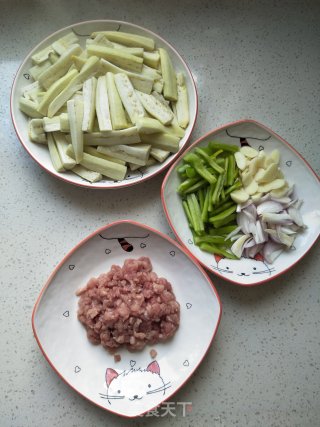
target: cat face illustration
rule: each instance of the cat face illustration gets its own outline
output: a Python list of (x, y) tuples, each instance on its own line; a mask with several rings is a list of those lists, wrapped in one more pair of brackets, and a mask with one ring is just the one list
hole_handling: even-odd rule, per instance
[(170, 382), (165, 383), (160, 374), (160, 368), (157, 361), (152, 361), (145, 370), (140, 368), (136, 369), (132, 368), (119, 373), (115, 369), (109, 368), (106, 371), (106, 380), (107, 394), (100, 394), (100, 397), (107, 400), (109, 404), (113, 406), (122, 405), (134, 404), (142, 400), (154, 400), (155, 395), (165, 395), (165, 391), (170, 387)]
[(243, 258), (241, 262), (237, 260), (230, 260), (226, 258), (222, 257), (218, 255), (214, 255), (216, 266), (211, 266), (216, 270), (223, 275), (233, 275), (241, 277), (248, 277), (254, 275), (271, 275), (271, 273), (275, 271), (274, 267), (269, 267), (262, 256), (263, 255), (258, 254), (253, 258)]

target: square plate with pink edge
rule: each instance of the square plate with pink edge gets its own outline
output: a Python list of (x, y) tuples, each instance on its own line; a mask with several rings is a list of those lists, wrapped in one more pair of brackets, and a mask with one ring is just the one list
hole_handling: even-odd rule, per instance
[(267, 264), (261, 256), (254, 260), (243, 257), (239, 260), (229, 260), (215, 256), (203, 251), (193, 243), (193, 237), (188, 225), (182, 205), (181, 199), (176, 190), (180, 182), (177, 172), (177, 168), (182, 165), (182, 156), (174, 163), (164, 178), (162, 189), (162, 204), (169, 223), (177, 238), (205, 268), (224, 279), (239, 285), (247, 286), (261, 284), (285, 272), (297, 263), (308, 252), (318, 239), (320, 230), (320, 198), (314, 196), (320, 193), (320, 186), (319, 179), (310, 166), (292, 146), (268, 128), (252, 120), (243, 120), (223, 126), (208, 133), (197, 140), (187, 149), (185, 153), (197, 146), (206, 146), (212, 139), (227, 144), (236, 144), (240, 145), (240, 141), (245, 141), (255, 149), (270, 152), (277, 148), (280, 153), (280, 167), (289, 183), (294, 185), (294, 193), (296, 197), (303, 200), (303, 204), (300, 210), (302, 214), (304, 222), (307, 227), (302, 233), (298, 233), (292, 249), (284, 252), (271, 264)]
[[(66, 255), (53, 272), (44, 287), (35, 305), (32, 318), (33, 330), (38, 343), (46, 359), (59, 376), (77, 392), (95, 404), (107, 410), (126, 417), (135, 417), (147, 412), (172, 396), (189, 378), (202, 361), (218, 328), (221, 314), (221, 306), (218, 294), (207, 275), (191, 256), (173, 240), (161, 233), (145, 225), (130, 221), (118, 221), (99, 229), (82, 241)], [(122, 265), (127, 258), (136, 258), (147, 255), (152, 263), (154, 272), (160, 277), (165, 277), (172, 285), (174, 293), (180, 305), (180, 325), (172, 339), (167, 342), (145, 347), (142, 351), (130, 352), (124, 348), (116, 352), (121, 355), (121, 361), (116, 363), (113, 356), (100, 345), (95, 346), (89, 342), (84, 327), (77, 318), (78, 298), (75, 292), (85, 285), (91, 277), (96, 277), (102, 273), (109, 271), (113, 264)], [(155, 349), (157, 353), (155, 360), (150, 357), (150, 349)], [(112, 394), (117, 397), (108, 399)]]
[[(192, 75), (186, 63), (174, 47), (160, 36), (147, 29), (131, 23), (112, 20), (96, 20), (77, 23), (61, 29), (50, 35), (42, 41), (27, 55), (18, 71), (13, 84), (11, 95), (11, 114), (14, 127), (21, 143), (33, 159), (43, 168), (51, 174), (67, 182), (81, 186), (92, 188), (109, 189), (113, 189), (130, 186), (144, 181), (153, 177), (165, 169), (176, 159), (187, 143), (195, 123), (198, 109), (198, 98), (195, 83)], [(115, 181), (106, 177), (102, 180), (92, 184), (70, 171), (60, 173), (55, 170), (52, 164), (47, 146), (30, 141), (28, 134), (28, 117), (19, 110), (19, 100), (25, 86), (29, 84), (33, 81), (29, 73), (29, 70), (33, 64), (31, 58), (33, 54), (70, 32), (71, 30), (78, 36), (80, 45), (84, 48), (87, 39), (93, 31), (122, 31), (153, 38), (157, 47), (163, 47), (168, 51), (174, 67), (176, 71), (184, 74), (188, 92), (189, 106), (189, 115), (190, 119), (184, 135), (181, 139), (179, 145), (179, 152), (171, 155), (163, 162), (155, 164), (146, 168), (140, 168), (135, 171), (128, 171), (126, 178), (122, 181)]]

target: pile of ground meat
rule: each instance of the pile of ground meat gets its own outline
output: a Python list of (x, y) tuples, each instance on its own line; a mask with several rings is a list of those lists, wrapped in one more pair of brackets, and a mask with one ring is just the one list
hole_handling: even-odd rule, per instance
[(142, 257), (138, 259), (126, 259), (123, 266), (113, 265), (108, 273), (102, 274), (97, 278), (90, 279), (86, 287), (76, 292), (80, 297), (79, 301), (78, 318), (86, 327), (89, 340), (95, 344), (101, 344), (107, 349), (112, 351), (121, 346), (125, 346), (130, 350), (141, 350), (147, 344), (155, 344), (166, 340), (173, 336), (179, 325), (180, 317), (180, 306), (175, 297), (170, 283), (164, 278), (159, 278), (156, 273), (152, 271), (152, 265), (149, 257)]

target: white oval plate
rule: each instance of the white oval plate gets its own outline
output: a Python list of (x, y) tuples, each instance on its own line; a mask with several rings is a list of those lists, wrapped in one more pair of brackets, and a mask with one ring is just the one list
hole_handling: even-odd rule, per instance
[(162, 203), (169, 223), (177, 238), (204, 267), (222, 278), (239, 285), (258, 285), (276, 277), (285, 272), (297, 263), (309, 250), (318, 239), (320, 231), (320, 198), (314, 196), (320, 193), (319, 179), (310, 166), (294, 148), (270, 129), (252, 120), (242, 120), (227, 125), (212, 131), (197, 140), (187, 149), (185, 153), (191, 150), (196, 146), (205, 146), (213, 139), (228, 144), (240, 144), (240, 139), (246, 140), (254, 148), (260, 150), (264, 149), (269, 152), (278, 148), (281, 157), (280, 166), (287, 180), (295, 185), (295, 195), (304, 201), (301, 210), (307, 228), (303, 233), (299, 233), (294, 243), (292, 250), (282, 253), (271, 266), (260, 257), (256, 260), (244, 258), (237, 260), (221, 259), (203, 251), (197, 246), (193, 244), (192, 235), (185, 216), (179, 195), (176, 190), (180, 181), (176, 170), (182, 163), (182, 158), (178, 159), (172, 166), (166, 175), (162, 187)]
[[(126, 22), (110, 20), (98, 20), (81, 22), (64, 28), (50, 35), (36, 46), (27, 56), (20, 67), (14, 81), (11, 94), (11, 113), (13, 124), (20, 142), (35, 161), (48, 172), (57, 177), (67, 182), (81, 186), (92, 188), (111, 189), (129, 186), (142, 182), (158, 174), (171, 164), (178, 156), (183, 149), (189, 138), (195, 124), (198, 108), (198, 103), (196, 87), (190, 70), (185, 62), (175, 48), (158, 35), (142, 27)], [(93, 31), (108, 30), (128, 32), (153, 38), (157, 47), (164, 47), (169, 53), (175, 69), (184, 73), (189, 97), (189, 105), (190, 121), (183, 138), (181, 139), (179, 152), (168, 157), (163, 163), (150, 166), (146, 170), (142, 168), (134, 172), (128, 172), (125, 180), (116, 182), (107, 178), (99, 182), (93, 184), (70, 172), (66, 172), (60, 173), (56, 172), (52, 165), (47, 147), (36, 143), (31, 142), (28, 136), (28, 119), (26, 115), (19, 110), (19, 99), (25, 86), (33, 81), (28, 72), (32, 65), (31, 57), (36, 51), (40, 50), (59, 38), (71, 31), (75, 32), (79, 38), (79, 42), (84, 48), (86, 40)]]
[[(217, 330), (221, 314), (221, 306), (218, 294), (204, 271), (177, 243), (163, 234), (147, 226), (132, 221), (119, 221), (101, 228), (79, 243), (57, 266), (44, 287), (34, 307), (32, 318), (33, 330), (38, 343), (46, 359), (62, 379), (81, 395), (102, 408), (126, 417), (134, 417), (142, 414), (157, 406), (177, 391), (189, 378), (201, 362), (207, 351)], [(168, 342), (145, 347), (141, 352), (130, 352), (125, 349), (117, 351), (121, 356), (121, 361), (116, 363), (113, 357), (101, 345), (95, 346), (88, 341), (85, 329), (77, 318), (78, 298), (75, 294), (77, 290), (86, 284), (90, 278), (110, 270), (112, 264), (123, 265), (124, 259), (141, 257), (149, 255), (154, 270), (159, 277), (164, 277), (171, 283), (181, 311), (180, 325), (174, 337)], [(152, 347), (158, 352), (154, 361), (149, 354)], [(122, 399), (107, 397), (115, 394), (117, 397), (120, 389)], [(136, 394), (140, 398), (131, 400)]]

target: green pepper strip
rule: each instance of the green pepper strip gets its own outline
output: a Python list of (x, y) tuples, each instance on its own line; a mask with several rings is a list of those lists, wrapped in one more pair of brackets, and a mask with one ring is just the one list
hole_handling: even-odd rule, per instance
[(216, 215), (220, 213), (233, 206), (236, 206), (234, 202), (231, 200), (232, 201), (228, 201), (224, 203), (218, 207), (216, 208), (215, 206), (214, 210), (214, 214)]
[(235, 190), (241, 187), (242, 187), (242, 183), (239, 181), (237, 181), (237, 182), (226, 190), (225, 193), (226, 196)]
[(212, 204), (214, 205), (218, 203), (218, 201), (221, 191), (223, 185), (223, 181), (224, 177), (223, 175), (219, 175), (218, 180), (213, 193), (212, 200)]
[(183, 207), (188, 220), (189, 224), (190, 227), (194, 228), (193, 220), (187, 203), (186, 201), (181, 202), (183, 203)]
[(188, 167), (190, 165), (184, 164), (178, 168), (177, 171), (180, 175), (184, 173)]
[(222, 220), (230, 215), (236, 211), (237, 205), (234, 204), (234, 205), (230, 207), (216, 215), (210, 218), (209, 219), (210, 222), (214, 222)]
[(222, 255), (229, 259), (239, 259), (229, 252), (212, 244), (203, 243), (199, 245), (200, 248), (205, 251), (213, 254), (217, 254)]
[(194, 229), (196, 233), (200, 233), (204, 231), (204, 225), (201, 216), (200, 205), (199, 207), (198, 201), (194, 193), (191, 194), (187, 196), (187, 201), (191, 216), (193, 221), (194, 227)]
[(209, 197), (208, 208), (208, 212), (212, 212), (213, 211), (213, 207), (212, 200), (214, 191), (217, 185), (216, 183), (215, 185), (211, 185), (210, 188)]
[(202, 210), (202, 216), (201, 214), (202, 220), (203, 222), (207, 222), (208, 218), (208, 208), (209, 204), (210, 194), (211, 187), (207, 187), (206, 189), (206, 193), (204, 203)]
[(216, 163), (221, 166), (225, 165), (224, 164), (224, 158), (218, 158), (217, 160), (216, 158)]
[(236, 219), (236, 213), (235, 213), (228, 216), (221, 220), (217, 220), (213, 222), (209, 220), (213, 225), (216, 228), (218, 228), (224, 225), (228, 224)]
[(212, 141), (208, 143), (211, 150), (218, 150), (222, 149), (224, 151), (231, 152), (233, 153), (239, 151), (239, 147), (238, 146), (225, 144), (220, 143)]
[(195, 236), (195, 243), (198, 245), (202, 243), (216, 244), (226, 246), (231, 246), (232, 243), (231, 240), (225, 240), (225, 237), (223, 236), (215, 236), (205, 235), (205, 236), (198, 237), (200, 236)]
[[(227, 186), (227, 176), (229, 168), (229, 157), (225, 158), (225, 160), (224, 175), (223, 186)], [(223, 191), (223, 188), (222, 189)]]
[(220, 207), (224, 204), (229, 201), (231, 201), (231, 196), (229, 195), (225, 196), (224, 199), (222, 196), (221, 199), (215, 206), (215, 209)]
[(205, 180), (200, 180), (184, 192), (184, 194), (190, 194), (196, 191), (200, 188), (206, 185), (207, 185), (207, 181)]
[(206, 152), (202, 149), (197, 147), (196, 149), (195, 147), (195, 152), (205, 160), (207, 164), (213, 168), (214, 170), (220, 174), (224, 172), (224, 169), (216, 163), (213, 159), (208, 156)]
[(200, 178), (188, 178), (180, 184), (177, 191), (180, 193), (183, 193), (200, 180)]
[(209, 156), (214, 159), (215, 158), (221, 154), (222, 152), (223, 154), (223, 150), (221, 149), (215, 152), (211, 155)]
[(215, 183), (217, 180), (215, 176), (213, 175), (206, 169), (201, 160), (196, 154), (192, 153), (188, 153), (184, 158), (184, 161), (192, 165), (198, 174), (205, 179), (211, 184)]
[(189, 166), (185, 169), (187, 170), (185, 171), (188, 178), (192, 178), (196, 177), (197, 173), (195, 169), (192, 167), (188, 165)]
[(235, 165), (235, 161), (234, 156), (232, 153), (229, 157), (229, 166), (227, 174), (227, 186), (229, 186), (233, 185), (234, 181)]
[(231, 225), (227, 226), (218, 228), (210, 228), (208, 231), (210, 235), (217, 236), (225, 236), (232, 232), (233, 231), (239, 226), (236, 225)]
[(204, 202), (205, 197), (204, 192), (205, 191), (203, 187), (198, 190), (198, 196), (200, 208), (200, 209), (202, 213)]

